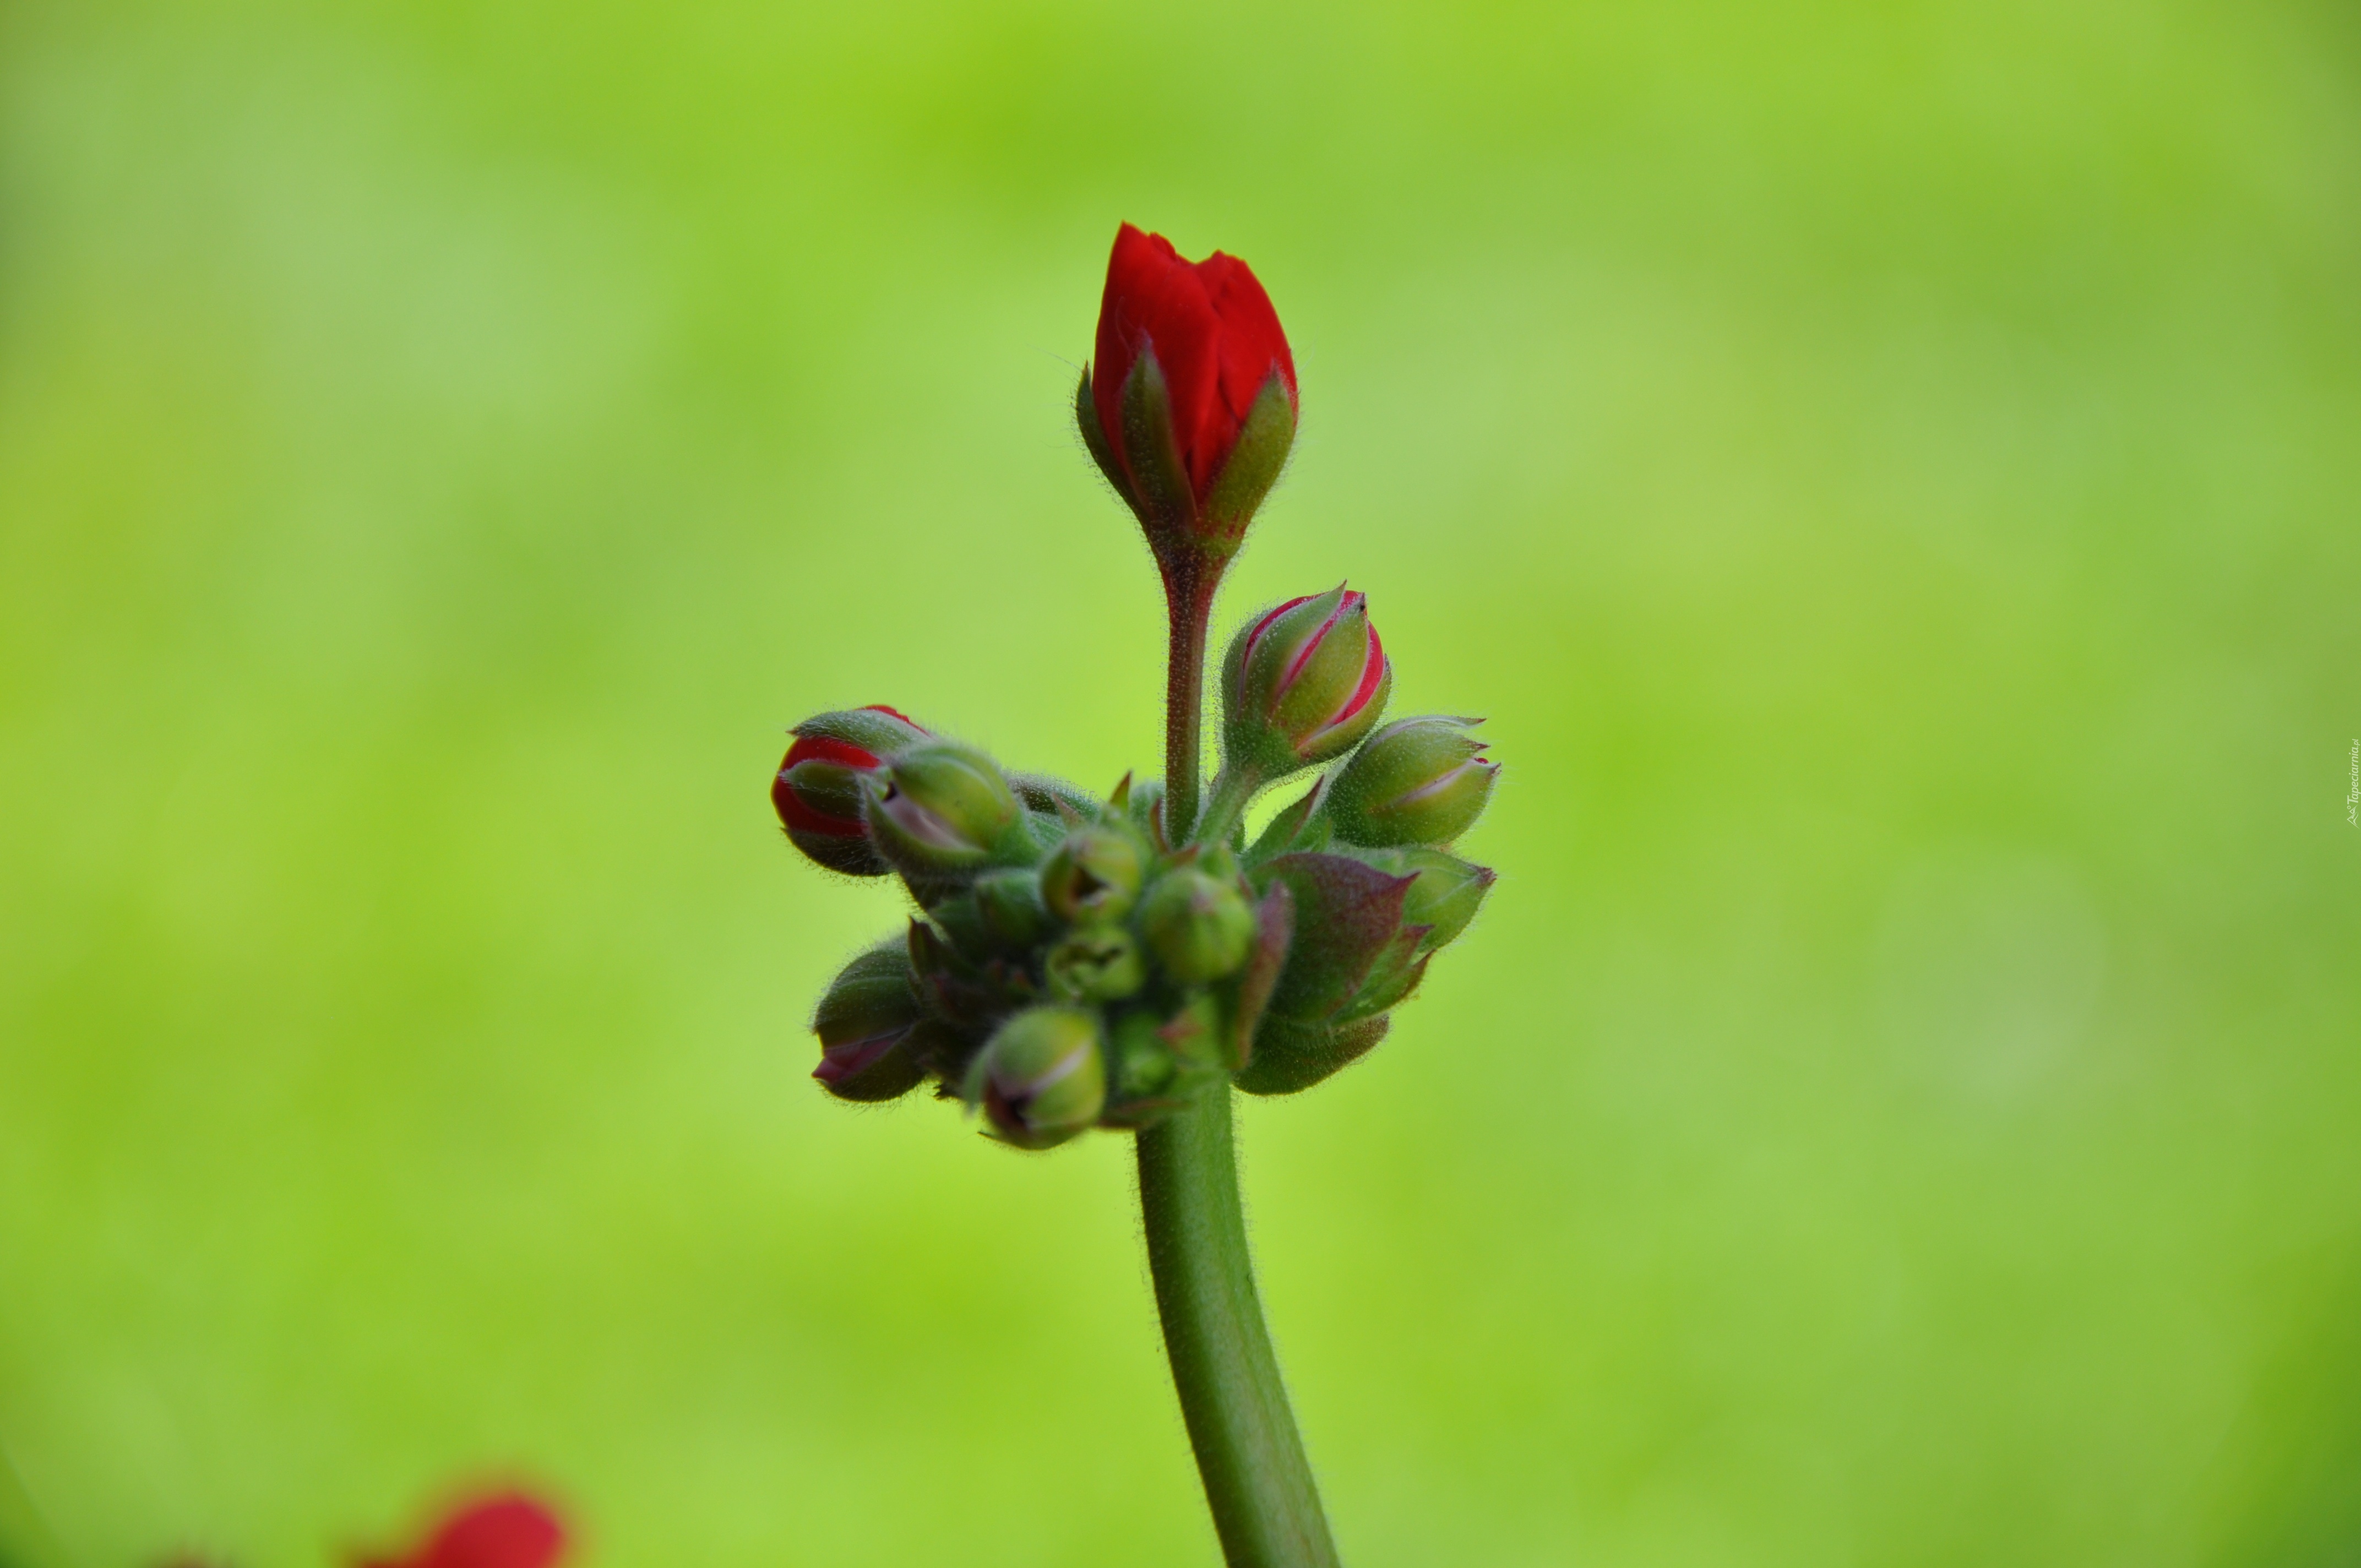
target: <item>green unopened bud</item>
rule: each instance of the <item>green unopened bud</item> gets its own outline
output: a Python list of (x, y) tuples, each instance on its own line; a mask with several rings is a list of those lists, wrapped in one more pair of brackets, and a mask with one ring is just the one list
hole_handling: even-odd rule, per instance
[(1162, 813), (1166, 792), (1162, 781), (1150, 778), (1132, 783), (1121, 806), (1131, 823), (1160, 847), (1169, 847), (1171, 838), (1163, 826)]
[(1120, 926), (1091, 925), (1074, 928), (1049, 948), (1045, 960), (1045, 973), (1056, 992), (1079, 1000), (1116, 1001), (1137, 992), (1147, 981), (1145, 958), (1132, 935)]
[(1082, 828), (1071, 831), (1043, 865), (1039, 877), (1040, 894), (1049, 909), (1068, 923), (1116, 922), (1129, 912), (1137, 897), (1143, 876), (1143, 852), (1135, 839), (1121, 828)]
[(1355, 858), (1392, 876), (1415, 878), (1405, 894), (1400, 918), (1405, 926), (1425, 926), (1430, 929), (1421, 947), (1422, 952), (1434, 952), (1456, 938), (1471, 922), (1496, 879), (1495, 872), (1429, 847), (1408, 847), (1355, 852)]
[(887, 859), (905, 871), (924, 874), (977, 870), (1000, 859), (1026, 862), (1036, 852), (1023, 806), (993, 761), (979, 751), (953, 742), (931, 739), (894, 755), (883, 774), (863, 775), (863, 817), (872, 836)]
[(1049, 928), (1049, 914), (1043, 904), (1038, 878), (1028, 870), (1005, 869), (986, 872), (977, 878), (971, 891), (976, 902), (980, 922), (988, 938), (1003, 950), (1016, 951), (1029, 948), (1040, 940)]
[(1105, 1100), (1105, 1071), (1096, 1011), (1065, 1004), (1030, 1007), (1010, 1017), (994, 1032), (971, 1068), (966, 1097), (982, 1105), (998, 1137), (1027, 1149), (1046, 1148), (1071, 1137), (1095, 1123)]
[(1266, 784), (1351, 750), (1378, 723), (1390, 685), (1390, 668), (1361, 594), (1339, 588), (1290, 601), (1259, 616), (1235, 637), (1224, 660), (1224, 764)]
[(1138, 924), (1167, 974), (1185, 984), (1207, 983), (1233, 974), (1244, 962), (1256, 930), (1253, 910), (1233, 880), (1224, 880), (1186, 864), (1168, 872), (1148, 891), (1141, 905)]
[(1102, 1121), (1109, 1125), (1146, 1125), (1186, 1102), (1186, 1097), (1218, 1076), (1224, 1058), (1222, 1007), (1210, 993), (1198, 992), (1175, 1011), (1169, 1013), (1153, 1006), (1126, 1011), (1112, 1025), (1109, 1040), (1113, 1088)]
[(1112, 1031), (1111, 1047), (1115, 1062), (1115, 1098), (1122, 1102), (1159, 1095), (1173, 1081), (1179, 1070), (1172, 1053), (1161, 1034), (1165, 1022), (1156, 1012), (1142, 1010), (1126, 1014), (1117, 1020)]
[(873, 1102), (895, 1098), (916, 1085), (925, 1073), (922, 1053), (910, 1048), (912, 1032), (922, 1017), (902, 942), (884, 943), (855, 959), (833, 981), (818, 1007), (812, 1025), (822, 1045), (822, 1060), (812, 1075), (832, 1094), (850, 1101)]
[(1357, 845), (1382, 846), (1449, 843), (1472, 825), (1487, 805), (1499, 769), (1482, 756), (1486, 744), (1466, 732), (1476, 720), (1426, 715), (1397, 721), (1372, 734), (1335, 777), (1327, 807), (1338, 840)]
[(1378, 954), (1363, 983), (1335, 1017), (1339, 1025), (1381, 1015), (1407, 998), (1422, 979), (1433, 952), (1425, 946), (1426, 927), (1405, 925)]

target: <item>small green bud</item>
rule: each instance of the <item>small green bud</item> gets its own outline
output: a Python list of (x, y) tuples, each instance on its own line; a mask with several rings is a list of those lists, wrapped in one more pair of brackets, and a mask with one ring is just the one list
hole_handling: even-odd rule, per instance
[(1109, 922), (1123, 919), (1137, 900), (1143, 878), (1143, 854), (1137, 841), (1126, 832), (1114, 828), (1079, 828), (1069, 834), (1042, 867), (1039, 879), (1040, 896), (1050, 911), (1066, 923)]
[(1223, 665), (1224, 763), (1267, 784), (1349, 751), (1378, 723), (1390, 685), (1390, 666), (1367, 613), (1365, 597), (1340, 587), (1289, 601), (1259, 616), (1233, 639)]
[(1211, 982), (1232, 974), (1243, 964), (1256, 932), (1255, 913), (1234, 881), (1225, 881), (1190, 864), (1171, 869), (1150, 888), (1141, 905), (1138, 924), (1167, 974), (1185, 984)]
[(1148, 1125), (1180, 1106), (1202, 1087), (1218, 1079), (1226, 1061), (1223, 1007), (1210, 992), (1198, 992), (1170, 1014), (1152, 1005), (1126, 1011), (1113, 1022), (1110, 1036), (1110, 1071), (1115, 1088), (1100, 1120), (1108, 1126)]
[(1019, 773), (1008, 774), (1008, 782), (1018, 797), (1032, 810), (1056, 817), (1061, 806), (1086, 820), (1094, 818), (1104, 808), (1087, 791), (1064, 780), (1045, 774)]
[(1046, 935), (1049, 927), (1049, 914), (1043, 904), (1038, 878), (1029, 871), (1010, 868), (988, 872), (978, 877), (972, 889), (985, 936), (997, 947), (1007, 951), (1019, 951), (1031, 948)]
[(1057, 992), (1078, 1000), (1115, 1001), (1134, 994), (1147, 982), (1146, 964), (1137, 941), (1128, 931), (1119, 926), (1090, 925), (1071, 931), (1049, 948), (1044, 963), (1049, 981)]
[(812, 1026), (821, 1042), (822, 1058), (813, 1076), (832, 1094), (850, 1101), (871, 1102), (894, 1099), (917, 1084), (926, 1070), (920, 1053), (910, 1048), (912, 1029), (920, 1023), (921, 1014), (902, 942), (890, 940), (859, 956), (832, 981), (817, 1009)]
[(1372, 734), (1335, 777), (1327, 808), (1338, 839), (1359, 846), (1446, 844), (1466, 830), (1482, 812), (1497, 780), (1499, 766), (1483, 758), (1485, 744), (1466, 732), (1476, 720), (1428, 715), (1397, 721)]
[(909, 747), (890, 759), (884, 773), (863, 775), (863, 818), (874, 841), (895, 866), (921, 874), (978, 870), (1000, 857), (1028, 861), (1033, 852), (1025, 810), (993, 760), (977, 750), (948, 740), (932, 740)]
[(1198, 1069), (1212, 1069), (1224, 1065), (1228, 1054), (1224, 1036), (1222, 1008), (1212, 993), (1201, 992), (1191, 996), (1159, 1029), (1159, 1038), (1183, 1066)]
[(1354, 857), (1392, 876), (1415, 878), (1405, 894), (1401, 918), (1404, 925), (1430, 927), (1420, 950), (1430, 954), (1455, 939), (1473, 919), (1497, 876), (1490, 869), (1461, 860), (1439, 850), (1422, 846), (1358, 851)]
[(1160, 847), (1170, 847), (1170, 839), (1163, 825), (1162, 813), (1166, 791), (1162, 780), (1151, 778), (1131, 782), (1126, 800), (1120, 803), (1129, 820), (1140, 832)]
[(1095, 1124), (1105, 1100), (1105, 1071), (1096, 1011), (1071, 1005), (1041, 1005), (1013, 1014), (994, 1033), (970, 1069), (967, 1098), (981, 1103), (998, 1137), (1027, 1149), (1045, 1148), (1064, 1141)]
[(1166, 1023), (1156, 1012), (1143, 1009), (1124, 1014), (1114, 1025), (1112, 1045), (1116, 1065), (1117, 1098), (1127, 1101), (1156, 1095), (1170, 1085), (1178, 1071), (1170, 1047), (1161, 1036)]

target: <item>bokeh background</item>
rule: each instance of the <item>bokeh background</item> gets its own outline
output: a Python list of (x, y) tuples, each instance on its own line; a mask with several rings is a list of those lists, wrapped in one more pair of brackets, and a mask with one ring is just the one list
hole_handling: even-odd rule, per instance
[(1018, 1157), (927, 1102), (863, 1113), (815, 1091), (805, 1014), (832, 968), (899, 916), (891, 894), (800, 864), (763, 802), (787, 723), (877, 700), (1097, 787), (1158, 758), (1160, 625), (1145, 549), (1080, 452), (1066, 411), (1119, 219), (1253, 262), (1298, 346), (1306, 433), (1230, 588), (1225, 615), (1351, 574), (1398, 657), (1397, 708), (1487, 713), (1505, 784), (1469, 851), (1504, 869), (1492, 905), (1372, 1058), (1313, 1094), (1246, 1109), (1248, 1190), (1272, 1317), (1345, 1555), (1357, 1565), (2349, 1565), (2361, 1553), (2361, 850), (2346, 801), (2361, 710), (2361, 22), (2327, 0), (1115, 7), (1082, 3), (18, 4), (0, 18), (0, 1442), (53, 1538), (0, 1507), (18, 1562), (146, 1568), (177, 1548), (273, 1568), (399, 1539), (448, 1487), (521, 1476), (565, 1501), (596, 1565), (1212, 1564), (1216, 1555), (1159, 1357), (1120, 1137)]

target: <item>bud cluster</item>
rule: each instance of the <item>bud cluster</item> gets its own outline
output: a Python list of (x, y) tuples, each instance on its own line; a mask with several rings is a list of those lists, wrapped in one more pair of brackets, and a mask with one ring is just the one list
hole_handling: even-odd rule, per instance
[[(1393, 674), (1363, 595), (1340, 585), (1254, 616), (1232, 641), (1220, 670), (1223, 765), (1199, 813), (1193, 776), (1174, 790), (1127, 775), (1105, 799), (1053, 778), (1005, 773), (992, 758), (881, 706), (820, 715), (798, 726), (772, 787), (774, 807), (791, 842), (819, 865), (853, 876), (898, 876), (917, 906), (905, 933), (865, 950), (839, 973), (815, 1014), (821, 1085), (847, 1101), (892, 1100), (930, 1080), (1013, 1146), (1043, 1149), (1094, 1126), (1142, 1128), (1218, 1084), (1281, 1094), (1314, 1084), (1374, 1047), (1437, 952), (1466, 929), (1495, 878), (1450, 850), (1486, 806), (1499, 773), (1465, 718), (1418, 716), (1381, 727)], [(1173, 613), (1167, 755), (1194, 762), (1205, 631), (1220, 575), (1289, 458), (1300, 406), (1293, 356), (1268, 296), (1245, 263), (1221, 253), (1190, 263), (1163, 238), (1124, 225), (1110, 260), (1093, 364), (1076, 390), (1082, 440), (1145, 530)], [(1307, 770), (1326, 769), (1248, 845), (1240, 824), (1260, 791)]]
[(1324, 761), (1333, 764), (1248, 847), (1218, 805), (1187, 834), (1170, 831), (1158, 783), (1126, 778), (1104, 800), (1056, 779), (1005, 773), (991, 757), (882, 707), (821, 715), (797, 727), (774, 790), (788, 837), (818, 864), (856, 874), (898, 874), (917, 906), (906, 933), (865, 950), (840, 971), (816, 1011), (821, 1085), (848, 1101), (891, 1100), (929, 1080), (983, 1115), (993, 1135), (1022, 1148), (1047, 1148), (1093, 1126), (1139, 1127), (1226, 1077), (1252, 1092), (1287, 1093), (1316, 1082), (1375, 1046), (1437, 951), (1467, 927), (1494, 874), (1447, 851), (1485, 806), (1498, 772), (1461, 718), (1413, 718), (1378, 729), (1391, 675), (1362, 596), (1340, 588), (1284, 604), (1251, 621), (1233, 642), (1225, 665), (1225, 766), (1213, 795), (1238, 807), (1263, 783)]

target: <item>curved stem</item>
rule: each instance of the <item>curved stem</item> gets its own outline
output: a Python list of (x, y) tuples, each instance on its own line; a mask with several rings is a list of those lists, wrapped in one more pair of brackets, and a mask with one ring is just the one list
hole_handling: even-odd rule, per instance
[(1137, 1135), (1139, 1193), (1151, 1270), (1171, 1369), (1213, 1519), (1229, 1568), (1335, 1568), (1338, 1561), (1266, 1329), (1253, 1276), (1239, 1194), (1232, 1128), (1232, 1091), (1224, 1083), (1212, 1089), (1194, 1105)]
[(1224, 769), (1215, 776), (1209, 798), (1191, 840), (1216, 844), (1227, 839), (1235, 829), (1245, 808), (1258, 788), (1260, 781), (1251, 771)]

